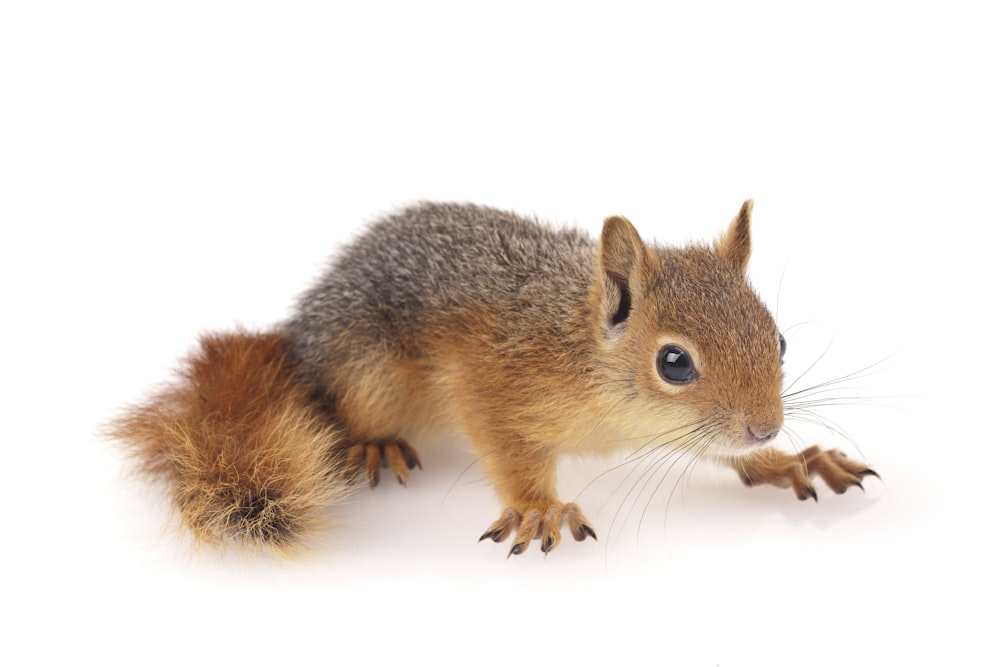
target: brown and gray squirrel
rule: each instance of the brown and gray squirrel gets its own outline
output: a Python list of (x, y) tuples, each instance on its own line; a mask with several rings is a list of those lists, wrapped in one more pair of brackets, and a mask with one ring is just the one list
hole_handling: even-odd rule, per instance
[(838, 494), (875, 472), (837, 451), (812, 447), (791, 455), (770, 445), (783, 426), (782, 369), (785, 341), (772, 317), (747, 280), (752, 202), (746, 201), (726, 232), (712, 244), (672, 248), (646, 245), (626, 218), (608, 217), (598, 243), (577, 231), (558, 229), (499, 210), (474, 205), (423, 203), (384, 218), (339, 254), (319, 282), (301, 297), (292, 318), (270, 331), (206, 334), (172, 383), (146, 401), (127, 408), (108, 430), (137, 460), (142, 471), (168, 481), (178, 516), (199, 542), (291, 553), (325, 528), (330, 507), (360, 485), (378, 483), (380, 466), (387, 466), (402, 484), (420, 461), (409, 441), (432, 432), (459, 432), (470, 441), (503, 509), (481, 538), (501, 542), (513, 535), (509, 554), (521, 554), (535, 538), (545, 553), (559, 545), (563, 525), (578, 542), (597, 534), (576, 503), (562, 503), (556, 494), (556, 463), (563, 453), (606, 453), (660, 443), (732, 466), (745, 484), (790, 487), (799, 499), (817, 498), (810, 480), (817, 475)]

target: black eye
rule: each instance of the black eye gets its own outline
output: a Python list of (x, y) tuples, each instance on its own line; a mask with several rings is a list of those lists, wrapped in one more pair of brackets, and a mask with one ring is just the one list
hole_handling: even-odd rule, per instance
[(690, 356), (684, 349), (676, 345), (667, 345), (660, 349), (657, 360), (657, 368), (660, 375), (665, 381), (675, 384), (684, 384), (692, 382), (698, 377)]
[(786, 341), (783, 335), (779, 334), (779, 342), (780, 348), (779, 357), (782, 361), (785, 354), (787, 346)]

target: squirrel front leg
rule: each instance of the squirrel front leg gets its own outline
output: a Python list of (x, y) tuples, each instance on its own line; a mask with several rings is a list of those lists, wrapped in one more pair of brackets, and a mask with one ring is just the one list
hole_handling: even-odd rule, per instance
[(513, 542), (507, 557), (523, 553), (532, 539), (541, 539), (541, 551), (548, 553), (560, 544), (562, 526), (565, 522), (575, 540), (582, 541), (588, 537), (597, 538), (594, 529), (575, 503), (561, 503), (556, 496), (556, 455), (552, 448), (523, 438), (495, 433), (477, 433), (471, 438), (479, 453), (484, 472), (492, 483), (504, 507), (500, 517), (490, 525), (480, 538), (501, 542), (514, 532)]

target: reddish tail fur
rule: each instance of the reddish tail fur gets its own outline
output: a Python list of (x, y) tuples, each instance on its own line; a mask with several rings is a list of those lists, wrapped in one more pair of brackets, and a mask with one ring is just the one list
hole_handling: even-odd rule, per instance
[(124, 444), (144, 473), (167, 480), (182, 521), (199, 542), (216, 545), (234, 542), (254, 550), (269, 548), (280, 554), (293, 550), (324, 527), (328, 508), (352, 488), (337, 445), (338, 431), (310, 400), (308, 387), (299, 382), (284, 339), (279, 333), (240, 333), (205, 335), (198, 350), (186, 360), (175, 382), (142, 404), (131, 407), (109, 427), (110, 435)]

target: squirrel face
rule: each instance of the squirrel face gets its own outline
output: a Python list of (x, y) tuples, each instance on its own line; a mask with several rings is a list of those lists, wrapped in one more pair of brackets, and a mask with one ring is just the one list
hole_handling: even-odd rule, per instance
[(607, 358), (604, 375), (610, 382), (629, 386), (628, 398), (613, 409), (617, 423), (638, 438), (666, 438), (700, 452), (708, 449), (721, 456), (739, 456), (774, 439), (783, 425), (782, 362), (785, 344), (772, 317), (745, 277), (751, 247), (749, 226), (752, 203), (748, 199), (724, 235), (712, 245), (677, 248), (652, 248), (644, 245), (632, 225), (624, 218), (614, 217), (605, 220), (591, 300), (599, 323), (596, 335)]

